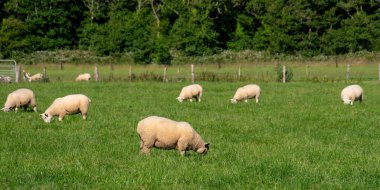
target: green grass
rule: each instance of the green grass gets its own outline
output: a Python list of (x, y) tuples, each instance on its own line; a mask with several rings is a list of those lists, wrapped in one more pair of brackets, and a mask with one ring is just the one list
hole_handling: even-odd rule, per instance
[[(259, 62), (261, 63), (239, 64), (223, 64), (220, 69), (216, 64), (195, 65), (195, 76), (197, 81), (234, 82), (249, 82), (253, 81), (258, 82), (275, 82), (277, 78), (276, 67), (276, 62)], [(303, 63), (295, 62), (281, 62), (293, 71), (293, 77), (292, 81), (301, 82), (346, 82), (347, 64), (341, 63), (337, 69), (334, 62), (307, 62)], [(135, 77), (132, 81), (163, 81), (164, 69), (164, 65), (124, 65), (114, 64), (112, 70), (110, 65), (103, 64), (98, 66), (100, 81), (114, 81), (112, 82), (123, 81), (130, 82), (130, 70)], [(64, 65), (62, 70), (59, 64), (36, 64), (34, 65), (21, 65), (21, 67), (32, 74), (43, 72), (43, 68), (45, 67), (50, 82), (73, 82), (78, 74), (87, 72), (93, 75), (96, 66), (88, 64), (79, 65), (71, 64)], [(350, 82), (357, 82), (379, 80), (378, 74), (379, 65), (372, 63), (360, 63), (349, 61), (350, 67)], [(190, 65), (175, 65), (167, 67), (167, 80), (173, 82), (191, 82), (191, 69)], [(238, 68), (241, 67), (241, 76), (238, 80)], [(202, 74), (205, 77), (202, 79)]]
[[(266, 83), (258, 83), (262, 89), (262, 97), (259, 105), (252, 102), (234, 105), (229, 103), (237, 87), (244, 85), (247, 82), (201, 82), (204, 88), (204, 96), (201, 103), (179, 103), (175, 100), (181, 88), (188, 83), (126, 82), (75, 83), (71, 82), (27, 83), (0, 85), (0, 102), (4, 102), (8, 93), (20, 87), (30, 88), (35, 92), (40, 113), (46, 109), (55, 98), (74, 93), (84, 93), (92, 100), (87, 121), (83, 121), (80, 115), (67, 116), (62, 123), (56, 118), (49, 124), (44, 123), (36, 112), (0, 113), (0, 188), (5, 189), (277, 189), (375, 189), (380, 187), (380, 128), (379, 119), (380, 91), (378, 82), (364, 81), (360, 83), (365, 91), (364, 102), (345, 107), (340, 99), (340, 90), (348, 84), (344, 82), (324, 83), (298, 82), (283, 84), (270, 82)], [(184, 158), (177, 151), (154, 149), (149, 156), (139, 155), (139, 140), (136, 130), (138, 121), (150, 115), (158, 115), (176, 120), (189, 122), (211, 146), (209, 154), (204, 156), (191, 152)]]

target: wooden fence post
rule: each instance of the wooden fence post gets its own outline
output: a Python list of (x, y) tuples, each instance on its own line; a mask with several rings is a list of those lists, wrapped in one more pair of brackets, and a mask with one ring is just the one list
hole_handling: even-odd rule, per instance
[(20, 82), (20, 78), (21, 66), (20, 65), (16, 65), (15, 72), (15, 82), (18, 83)]
[(191, 80), (193, 84), (195, 81), (195, 77), (194, 68), (194, 64), (191, 64), (191, 78), (192, 76)]
[(350, 64), (347, 64), (347, 71), (346, 76), (346, 80), (350, 80)]
[(132, 67), (130, 65), (129, 70), (129, 79), (131, 82), (132, 78)]
[(94, 74), (94, 78), (97, 83), (99, 79), (99, 74), (98, 67), (99, 66), (95, 65)]
[(287, 66), (283, 65), (283, 72), (282, 73), (283, 77), (283, 81), (281, 82), (286, 83), (286, 67)]
[(163, 82), (167, 82), (167, 65), (166, 67), (165, 65), (164, 70)]
[(46, 67), (44, 67), (43, 70), (43, 74), (42, 79), (45, 81), (47, 77), (46, 71)]
[(240, 82), (241, 76), (241, 66), (239, 66), (238, 71), (238, 79)]

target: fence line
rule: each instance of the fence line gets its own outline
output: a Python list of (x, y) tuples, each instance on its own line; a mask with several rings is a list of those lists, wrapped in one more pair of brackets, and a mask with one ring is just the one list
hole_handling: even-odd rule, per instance
[[(195, 64), (180, 66), (160, 66), (154, 65), (150, 66), (130, 65), (115, 65), (112, 72), (110, 64), (102, 65), (92, 65), (94, 81), (100, 81), (104, 80), (109, 81), (149, 81), (182, 82), (187, 81), (193, 83), (197, 81), (228, 81), (232, 82), (236, 81), (259, 82), (273, 82), (278, 81), (286, 83), (293, 79), (289, 82), (296, 81), (326, 82), (331, 81), (346, 81), (348, 80), (352, 82), (366, 80), (375, 80), (380, 82), (380, 64), (346, 64), (347, 67), (342, 67), (342, 63), (339, 68), (331, 67), (334, 65), (312, 64), (296, 65), (282, 64), (275, 62), (277, 64), (259, 65), (252, 64), (234, 65), (227, 65), (220, 69), (212, 65), (199, 65), (197, 69)], [(60, 65), (52, 66), (47, 65), (45, 69), (49, 69), (49, 81), (59, 80), (66, 81), (73, 81), (67, 78), (78, 69), (84, 68), (67, 65), (65, 70), (60, 70)], [(115, 76), (107, 78), (100, 78), (99, 72), (105, 76)], [(37, 65), (26, 65), (25, 68), (35, 67)], [(36, 68), (44, 69), (45, 65)]]

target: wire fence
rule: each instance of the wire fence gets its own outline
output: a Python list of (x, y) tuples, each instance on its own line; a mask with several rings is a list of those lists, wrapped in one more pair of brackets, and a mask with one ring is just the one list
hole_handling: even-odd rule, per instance
[(67, 82), (74, 81), (78, 74), (87, 73), (91, 74), (93, 81), (151, 81), (174, 82), (190, 82), (194, 83), (202, 81), (217, 81), (235, 82), (239, 81), (248, 82), (280, 82), (289, 81), (283, 77), (291, 76), (290, 82), (296, 82), (305, 81), (314, 82), (365, 81), (380, 81), (380, 64), (340, 64), (338, 67), (334, 64), (281, 64), (276, 62), (269, 64), (256, 64), (226, 65), (211, 64), (199, 65), (195, 64), (175, 66), (155, 65), (115, 65), (111, 64), (99, 65), (72, 65), (68, 64), (63, 66), (58, 64), (40, 65), (26, 65), (21, 67), (32, 74), (44, 72), (44, 76), (48, 78), (50, 82)]

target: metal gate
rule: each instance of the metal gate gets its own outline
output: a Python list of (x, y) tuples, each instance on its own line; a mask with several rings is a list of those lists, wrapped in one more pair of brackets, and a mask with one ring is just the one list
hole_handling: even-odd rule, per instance
[(7, 82), (7, 78), (8, 80), (10, 76), (11, 81), (14, 82), (19, 82), (19, 73), (17, 68), (17, 64), (15, 60), (8, 60), (0, 59), (0, 83), (3, 82)]

